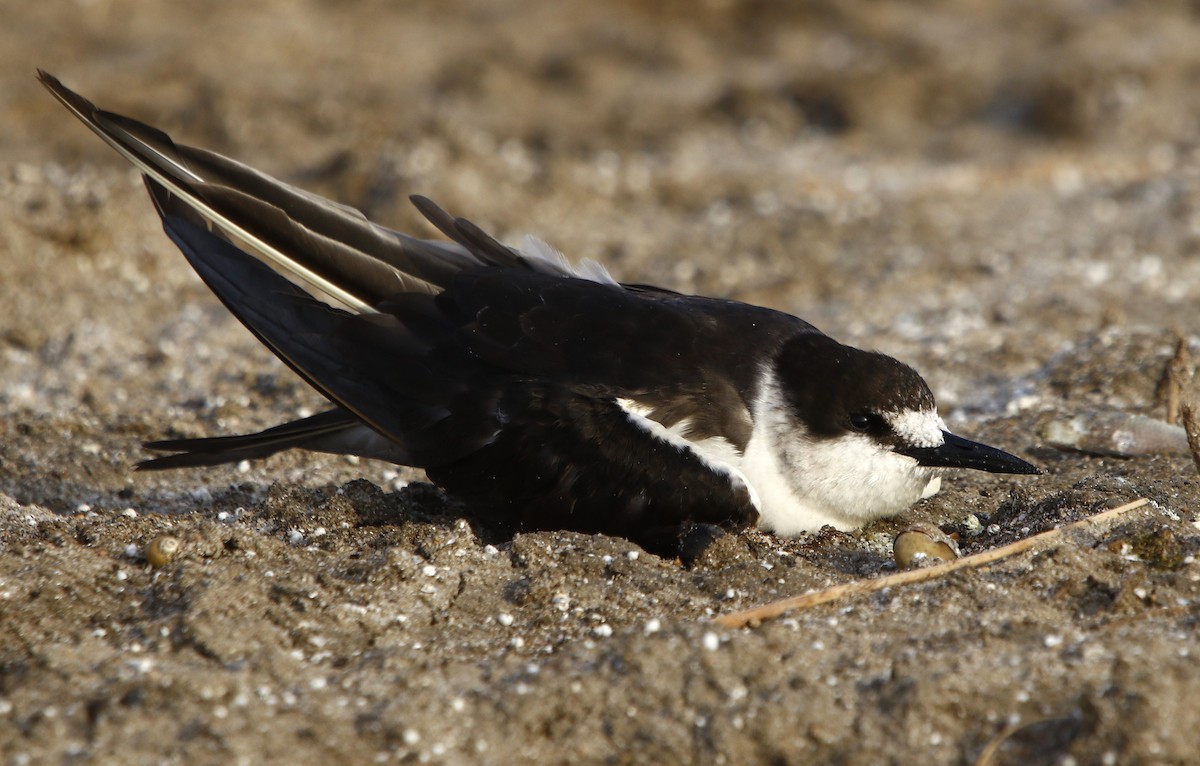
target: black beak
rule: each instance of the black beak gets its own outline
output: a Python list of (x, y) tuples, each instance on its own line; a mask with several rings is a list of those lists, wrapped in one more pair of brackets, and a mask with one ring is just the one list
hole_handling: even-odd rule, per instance
[(1025, 474), (1041, 474), (1040, 469), (1013, 455), (998, 449), (962, 438), (943, 430), (945, 441), (943, 445), (936, 447), (897, 447), (896, 452), (916, 459), (920, 465), (930, 467), (956, 467), (973, 469), (996, 473)]

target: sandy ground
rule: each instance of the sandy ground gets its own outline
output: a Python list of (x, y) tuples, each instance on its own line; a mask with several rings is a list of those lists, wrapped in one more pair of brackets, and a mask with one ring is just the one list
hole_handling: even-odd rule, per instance
[[(1186, 455), (1117, 458), (1056, 451), (1040, 436), (1046, 424), (1114, 409), (1162, 415), (1158, 382), (1179, 331), (1195, 343), (1200, 324), (1199, 26), (1194, 3), (1027, 2), (656, 3), (463, 2), (55, 3), (9, 0), (0, 40), (0, 760), (4, 763), (973, 763), (997, 740), (990, 764), (1194, 764), (1200, 717), (1198, 474)], [(94, 99), (409, 229), (422, 226), (404, 198), (417, 191), (511, 239), (533, 231), (575, 258), (599, 257), (622, 279), (755, 301), (800, 314), (840, 339), (900, 356), (926, 374), (953, 428), (1036, 460), (1041, 478), (948, 475), (943, 492), (895, 520), (788, 541), (753, 533), (724, 538), (689, 569), (614, 539), (553, 532), (498, 538), (405, 468), (291, 454), (249, 466), (142, 476), (131, 471), (146, 438), (259, 429), (321, 404), (224, 312), (162, 235), (137, 177), (34, 83), (39, 65)], [(891, 573), (891, 537), (913, 521), (936, 522), (974, 553), (1141, 497), (1153, 502), (1128, 516), (989, 567), (817, 608), (741, 630), (719, 628), (711, 617), (813, 589)], [(144, 563), (149, 543), (167, 533), (183, 541), (181, 554), (159, 570)]]

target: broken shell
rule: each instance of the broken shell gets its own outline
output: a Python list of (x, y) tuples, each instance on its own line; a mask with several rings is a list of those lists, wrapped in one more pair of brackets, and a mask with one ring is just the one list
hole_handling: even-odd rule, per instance
[(1108, 410), (1100, 410), (1081, 414), (1069, 419), (1050, 421), (1043, 429), (1042, 434), (1047, 443), (1059, 449), (1070, 449), (1089, 454), (1128, 457), (1152, 454), (1189, 454), (1186, 432), (1183, 428), (1147, 416)]
[(958, 558), (959, 554), (957, 543), (934, 525), (918, 522), (898, 534), (894, 541), (893, 550), (894, 557), (898, 566), (905, 569)]
[(163, 535), (154, 539), (147, 548), (145, 557), (148, 564), (153, 568), (161, 568), (170, 562), (182, 547), (179, 538), (167, 535)]

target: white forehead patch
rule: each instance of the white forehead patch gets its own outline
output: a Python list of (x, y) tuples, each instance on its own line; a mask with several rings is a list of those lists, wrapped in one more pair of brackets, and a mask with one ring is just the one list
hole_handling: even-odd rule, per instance
[(943, 432), (946, 426), (935, 410), (907, 410), (899, 412), (886, 412), (881, 414), (901, 440), (912, 447), (938, 447), (945, 443)]

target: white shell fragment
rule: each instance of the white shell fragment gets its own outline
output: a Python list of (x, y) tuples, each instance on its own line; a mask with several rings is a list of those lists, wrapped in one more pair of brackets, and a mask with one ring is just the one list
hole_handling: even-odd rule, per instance
[(893, 552), (897, 565), (903, 569), (958, 559), (959, 553), (956, 542), (932, 524), (916, 523), (903, 531), (894, 539)]
[(1066, 420), (1053, 420), (1043, 428), (1042, 435), (1046, 442), (1056, 448), (1074, 450), (1088, 454), (1127, 457), (1155, 454), (1189, 454), (1186, 432), (1181, 426), (1173, 425), (1147, 416), (1116, 411), (1101, 410), (1082, 414)]

